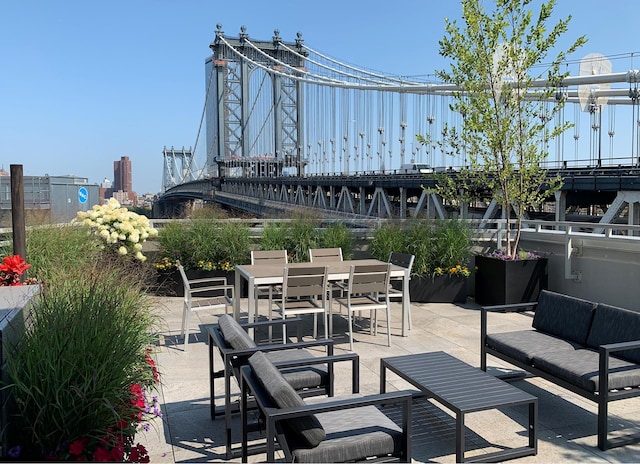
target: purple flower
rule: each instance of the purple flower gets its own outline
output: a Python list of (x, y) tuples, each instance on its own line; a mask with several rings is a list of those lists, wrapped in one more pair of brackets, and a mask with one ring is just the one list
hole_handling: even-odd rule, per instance
[(20, 445), (17, 445), (9, 449), (8, 454), (11, 458), (16, 458), (20, 457), (21, 453), (21, 449)]

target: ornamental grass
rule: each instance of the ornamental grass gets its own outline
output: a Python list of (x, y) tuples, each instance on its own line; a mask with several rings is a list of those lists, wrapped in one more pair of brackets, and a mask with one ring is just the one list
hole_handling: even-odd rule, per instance
[[(154, 341), (153, 332), (155, 321), (150, 301), (145, 293), (144, 276), (131, 259), (94, 251), (84, 241), (60, 243), (60, 261), (50, 256), (48, 246), (33, 248), (37, 240), (29, 240), (29, 252), (39, 276), (46, 277), (39, 296), (32, 302), (24, 334), (10, 350), (7, 363), (8, 388), (14, 399), (17, 413), (10, 418), (9, 445), (15, 457), (19, 453), (21, 459), (52, 459), (61, 460), (147, 462), (148, 456), (143, 446), (134, 444), (134, 437), (147, 420), (159, 415), (156, 401), (150, 395), (159, 378), (149, 350)], [(81, 250), (86, 251), (85, 255), (70, 256)], [(48, 243), (41, 235), (42, 245)], [(62, 227), (63, 233), (72, 233)], [(51, 234), (52, 228), (42, 234)]]

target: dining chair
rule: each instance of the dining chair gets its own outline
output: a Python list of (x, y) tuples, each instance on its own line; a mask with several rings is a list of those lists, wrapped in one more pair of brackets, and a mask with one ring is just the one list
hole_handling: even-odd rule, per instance
[[(282, 299), (275, 301), (275, 310), (281, 313), (283, 320), (288, 316), (298, 316), (308, 314), (313, 314), (314, 318), (313, 338), (317, 338), (317, 324), (318, 314), (322, 314), (324, 326), (324, 338), (328, 337), (327, 315), (328, 311), (327, 297), (328, 289), (328, 266), (296, 267), (285, 266), (283, 272)], [(283, 329), (283, 339), (286, 340), (286, 325)]]
[[(233, 306), (234, 285), (228, 285), (225, 277), (215, 277), (195, 279), (188, 279), (184, 268), (178, 260), (178, 268), (183, 282), (184, 290), (183, 316), (182, 318), (181, 335), (184, 336), (184, 350), (187, 350), (189, 339), (188, 326), (189, 328), (189, 317), (190, 313), (195, 311), (224, 309), (226, 315)], [(204, 296), (204, 293), (215, 296)]]
[(309, 252), (310, 261), (313, 262), (343, 261), (343, 256), (341, 248), (319, 248), (315, 249), (310, 249)]
[[(309, 249), (310, 262), (330, 262), (343, 261), (342, 248), (323, 248)], [(339, 296), (344, 296), (346, 291), (346, 282), (342, 281), (330, 281), (328, 285), (330, 314), (333, 312), (331, 310), (333, 303), (334, 292), (337, 292)], [(329, 321), (330, 326), (330, 330), (332, 330), (332, 320)]]
[[(346, 308), (348, 315), (348, 326), (350, 347), (353, 351), (353, 315), (362, 311), (370, 311), (370, 330), (373, 335), (377, 335), (377, 310), (385, 310), (387, 323), (387, 346), (391, 346), (390, 323), (390, 303), (388, 290), (390, 283), (390, 264), (351, 264), (347, 288), (346, 297), (340, 297), (334, 299), (340, 306)], [(383, 300), (378, 299), (380, 294), (386, 294)]]
[[(287, 255), (287, 250), (251, 250), (251, 265), (271, 265), (281, 267), (285, 266), (288, 262)], [(258, 315), (258, 301), (260, 297), (268, 297), (268, 308), (269, 314), (271, 314), (273, 297), (281, 298), (282, 288), (281, 284), (271, 284), (267, 285), (254, 286), (255, 315)]]
[[(391, 252), (388, 261), (388, 263), (407, 269), (408, 277), (410, 280), (410, 277), (415, 255), (395, 252)], [(392, 285), (390, 285), (388, 291), (379, 295), (380, 300), (388, 295), (389, 299), (399, 299), (401, 302), (405, 296), (403, 289), (403, 283), (406, 276), (402, 278), (398, 277), (394, 278), (390, 277), (390, 281)], [(410, 330), (412, 325), (410, 304), (408, 304), (408, 326)], [(400, 283), (394, 287), (393, 283)], [(411, 296), (407, 295), (407, 299)]]

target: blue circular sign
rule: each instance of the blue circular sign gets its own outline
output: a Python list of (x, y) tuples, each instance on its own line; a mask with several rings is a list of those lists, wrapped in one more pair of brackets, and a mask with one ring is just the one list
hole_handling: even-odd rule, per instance
[(84, 187), (80, 187), (78, 190), (78, 200), (80, 204), (84, 204), (87, 203), (88, 199), (88, 190)]

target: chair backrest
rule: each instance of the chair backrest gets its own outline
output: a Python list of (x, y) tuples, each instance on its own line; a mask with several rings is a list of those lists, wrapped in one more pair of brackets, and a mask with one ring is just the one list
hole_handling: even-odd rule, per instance
[(409, 270), (410, 273), (411, 271), (415, 257), (415, 255), (407, 254), (403, 253), (391, 252), (389, 258), (388, 263), (399, 266)]
[(283, 298), (310, 297), (322, 296), (323, 301), (326, 297), (328, 268), (327, 266), (316, 266), (312, 267), (285, 267), (283, 274)]
[(287, 264), (287, 250), (257, 250), (255, 251), (251, 251), (251, 265), (262, 264)]
[(181, 276), (183, 282), (185, 299), (190, 298), (190, 284), (187, 276), (183, 266), (182, 265), (178, 259), (176, 262), (177, 263), (179, 272)]
[(309, 252), (310, 261), (312, 262), (343, 261), (342, 248), (321, 248), (319, 249), (310, 249)]
[(351, 265), (349, 281), (349, 294), (361, 294), (384, 293), (388, 291), (390, 275), (390, 263), (385, 264), (381, 264)]

